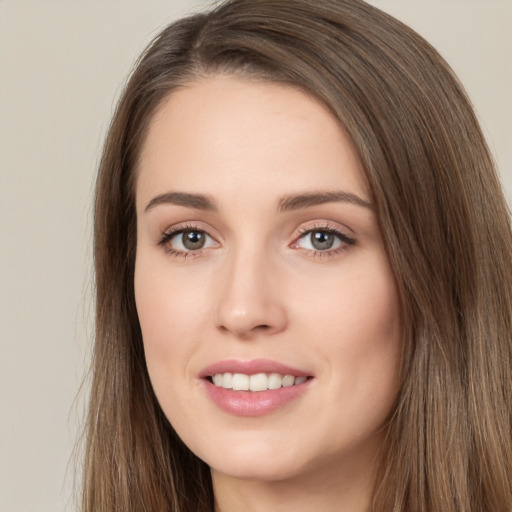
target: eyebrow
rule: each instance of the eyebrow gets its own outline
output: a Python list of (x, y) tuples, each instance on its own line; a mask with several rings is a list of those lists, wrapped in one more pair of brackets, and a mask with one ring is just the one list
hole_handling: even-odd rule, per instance
[[(372, 210), (373, 206), (371, 203), (352, 193), (341, 191), (331, 191), (329, 192), (304, 193), (288, 195), (283, 197), (279, 202), (278, 211), (283, 212), (297, 210), (332, 202), (346, 202)], [(214, 200), (208, 196), (203, 194), (179, 192), (168, 192), (154, 197), (147, 205), (144, 211), (147, 212), (159, 205), (171, 204), (200, 210), (211, 211), (218, 211), (218, 208)]]
[(349, 203), (372, 210), (374, 205), (355, 194), (343, 191), (328, 191), (330, 192), (306, 193), (297, 194), (284, 196), (279, 203), (278, 211), (283, 212), (296, 210), (333, 202), (344, 202)]
[(202, 194), (178, 192), (171, 192), (162, 194), (155, 197), (148, 203), (144, 211), (147, 212), (159, 205), (170, 204), (196, 209), (210, 211), (217, 211), (218, 209), (213, 199), (207, 196)]

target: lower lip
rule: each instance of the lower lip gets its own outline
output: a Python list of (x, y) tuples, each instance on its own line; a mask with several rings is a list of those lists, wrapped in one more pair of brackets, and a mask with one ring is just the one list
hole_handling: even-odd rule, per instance
[(216, 386), (208, 380), (204, 380), (206, 391), (212, 401), (222, 410), (234, 415), (248, 417), (256, 417), (271, 413), (283, 407), (303, 395), (308, 389), (312, 379), (309, 379), (301, 384), (288, 387), (282, 387), (278, 389), (254, 392), (250, 391), (236, 391)]

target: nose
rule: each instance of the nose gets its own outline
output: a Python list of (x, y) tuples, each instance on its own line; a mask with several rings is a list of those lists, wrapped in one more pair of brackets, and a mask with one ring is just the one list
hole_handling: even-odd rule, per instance
[(250, 339), (259, 335), (274, 335), (286, 329), (288, 322), (282, 278), (276, 267), (264, 253), (257, 251), (250, 253), (241, 251), (225, 262), (224, 270), (219, 275), (219, 299), (217, 305), (217, 326), (221, 331), (231, 334), (240, 339)]

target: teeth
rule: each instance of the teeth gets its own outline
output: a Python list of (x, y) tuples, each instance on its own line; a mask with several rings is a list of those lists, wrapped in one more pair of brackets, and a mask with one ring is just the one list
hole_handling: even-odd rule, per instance
[(213, 374), (212, 379), (214, 386), (230, 389), (244, 391), (262, 391), (278, 389), (282, 387), (290, 387), (294, 385), (298, 385), (304, 383), (308, 377), (296, 377), (292, 375), (287, 375), (283, 376), (277, 373), (271, 373), (269, 374), (261, 373), (250, 375), (238, 373), (228, 373)]
[(289, 387), (294, 385), (295, 378), (291, 375), (287, 375), (283, 378), (282, 382), (282, 386), (285, 387)]
[(233, 373), (232, 384), (232, 388), (235, 390), (249, 390), (249, 376), (244, 374), (235, 373), (234, 375)]
[(258, 373), (260, 374), (251, 375), (249, 379), (249, 389), (252, 391), (262, 391), (268, 389), (268, 379), (267, 375), (263, 373)]
[(268, 382), (268, 388), (271, 389), (279, 389), (282, 385), (282, 378), (281, 374), (273, 373), (269, 375)]
[(231, 373), (225, 373), (219, 375), (223, 376), (220, 386), (229, 389), (233, 388), (233, 374)]

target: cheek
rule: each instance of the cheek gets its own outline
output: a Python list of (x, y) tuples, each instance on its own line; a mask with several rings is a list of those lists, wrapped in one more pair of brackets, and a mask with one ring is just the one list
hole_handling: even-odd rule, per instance
[(196, 345), (195, 338), (194, 320), (197, 316), (192, 294), (180, 292), (180, 284), (173, 280), (166, 269), (165, 260), (160, 266), (155, 258), (146, 258), (146, 254), (140, 254), (136, 261), (134, 281), (136, 306), (142, 333), (145, 358), (150, 380), (157, 399), (164, 413), (171, 423), (175, 423), (178, 414), (187, 408), (187, 395), (182, 384), (186, 382), (190, 372), (188, 363)]
[(344, 346), (348, 348), (352, 365), (351, 381), (355, 383), (352, 396), (358, 396), (361, 401), (369, 406), (368, 415), (374, 414), (372, 407), (377, 414), (376, 419), (378, 423), (384, 419), (378, 416), (387, 416), (398, 392), (400, 384), (400, 368), (402, 333), (399, 304), (395, 283), (390, 271), (362, 277), (355, 288), (354, 296), (348, 307), (347, 322), (346, 328), (351, 336), (350, 340), (344, 338)]
[(383, 421), (396, 397), (400, 383), (400, 366), (402, 333), (399, 303), (395, 282), (386, 260), (361, 264), (365, 271), (359, 273), (356, 268), (330, 281), (322, 293), (311, 294), (311, 299), (307, 305), (307, 316), (304, 315), (308, 337), (318, 340), (316, 348), (329, 362), (330, 381), (334, 384), (335, 401), (344, 404), (355, 413), (376, 416), (372, 419), (377, 423)]
[(137, 253), (134, 278), (135, 298), (138, 315), (144, 337), (155, 343), (162, 342), (166, 345), (171, 336), (179, 341), (182, 337), (173, 335), (185, 330), (193, 331), (199, 318), (198, 309), (203, 296), (193, 279), (185, 273), (172, 272), (169, 266), (168, 256), (164, 254), (155, 254), (151, 251), (144, 249)]
[[(303, 300), (298, 304), (302, 311), (301, 316), (306, 324), (315, 329), (318, 338), (332, 339), (333, 337), (340, 341), (334, 344), (341, 348), (347, 344), (353, 345), (355, 350), (368, 348), (372, 345), (379, 346), (400, 337), (400, 314), (398, 297), (394, 278), (386, 260), (373, 261), (368, 257), (370, 261), (362, 260), (338, 274), (333, 272), (328, 279), (321, 280), (321, 284), (304, 281), (298, 286), (303, 290)], [(304, 293), (307, 288), (308, 293)]]
[(135, 300), (142, 334), (147, 367), (157, 395), (160, 387), (159, 383), (165, 379), (168, 373), (182, 372), (186, 369), (178, 363), (192, 348), (191, 340), (184, 335), (186, 331), (193, 332), (194, 318), (196, 318), (196, 306), (192, 294), (180, 291), (180, 283), (174, 281), (165, 270), (165, 261), (162, 266), (154, 259), (146, 258), (144, 254), (138, 254), (136, 261), (134, 282), (135, 290)]

